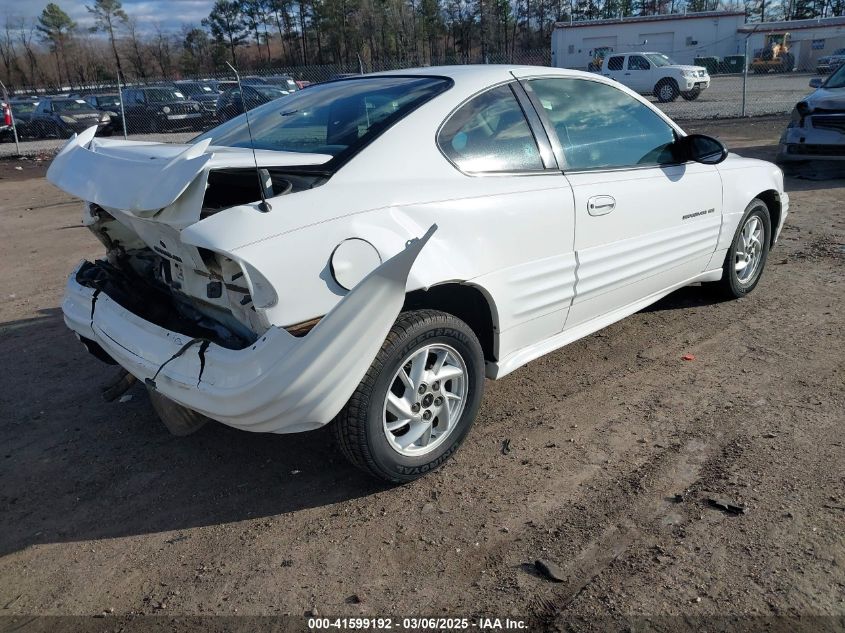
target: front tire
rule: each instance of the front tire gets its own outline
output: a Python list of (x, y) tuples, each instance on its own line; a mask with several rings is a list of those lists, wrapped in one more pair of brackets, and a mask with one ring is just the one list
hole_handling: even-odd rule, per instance
[(484, 388), (484, 358), (480, 343), (469, 325), (449, 314), (433, 310), (416, 310), (400, 314), (368, 371), (344, 408), (332, 423), (339, 448), (348, 460), (358, 468), (374, 476), (393, 483), (409, 482), (439, 467), (455, 453), (467, 435), (476, 417)]
[(767, 205), (761, 200), (755, 198), (748, 206), (739, 224), (724, 262), (722, 279), (711, 286), (719, 295), (729, 299), (742, 298), (754, 290), (762, 275), (770, 247), (772, 231), (770, 214)]
[(654, 87), (654, 95), (660, 103), (674, 102), (680, 93), (679, 88), (675, 80), (670, 78), (662, 80)]

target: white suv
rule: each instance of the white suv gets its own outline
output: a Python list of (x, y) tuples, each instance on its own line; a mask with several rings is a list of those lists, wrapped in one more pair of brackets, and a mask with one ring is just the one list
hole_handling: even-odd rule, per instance
[(686, 100), (693, 101), (710, 85), (710, 78), (706, 68), (697, 66), (686, 66), (677, 64), (664, 54), (651, 52), (612, 55), (606, 57), (603, 63), (601, 73), (642, 94), (652, 94), (661, 102), (672, 102), (680, 95)]

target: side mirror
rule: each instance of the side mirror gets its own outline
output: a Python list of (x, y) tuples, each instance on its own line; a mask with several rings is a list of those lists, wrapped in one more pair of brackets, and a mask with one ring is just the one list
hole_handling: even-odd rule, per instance
[(714, 165), (720, 163), (726, 159), (728, 155), (728, 149), (718, 140), (708, 136), (700, 134), (691, 134), (680, 138), (676, 142), (676, 147), (680, 155), (679, 157), (685, 161), (690, 160), (700, 163), (710, 165)]
[(824, 83), (822, 78), (819, 77), (815, 77), (809, 80), (809, 87), (813, 88), (817, 88), (821, 87), (823, 83)]

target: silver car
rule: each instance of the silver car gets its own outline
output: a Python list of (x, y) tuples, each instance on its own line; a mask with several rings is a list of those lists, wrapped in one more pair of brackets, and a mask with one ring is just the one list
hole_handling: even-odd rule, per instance
[(789, 123), (780, 140), (778, 160), (782, 162), (801, 161), (810, 159), (845, 160), (845, 66), (841, 66), (825, 80), (816, 77), (810, 81), (810, 87), (817, 88), (814, 92), (796, 104)]

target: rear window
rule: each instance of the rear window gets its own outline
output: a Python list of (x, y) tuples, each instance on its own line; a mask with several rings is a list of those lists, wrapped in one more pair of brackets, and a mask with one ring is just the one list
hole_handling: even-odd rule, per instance
[(608, 63), (608, 70), (622, 70), (623, 66), (624, 56), (615, 56), (609, 58)]
[[(280, 98), (249, 111), (249, 120), (256, 149), (327, 154), (336, 157), (345, 152), (354, 152), (418, 107), (449, 88), (451, 83), (450, 79), (434, 77), (380, 76), (324, 83)], [(246, 116), (242, 114), (198, 137), (193, 142), (210, 139), (213, 146), (250, 147)]]

